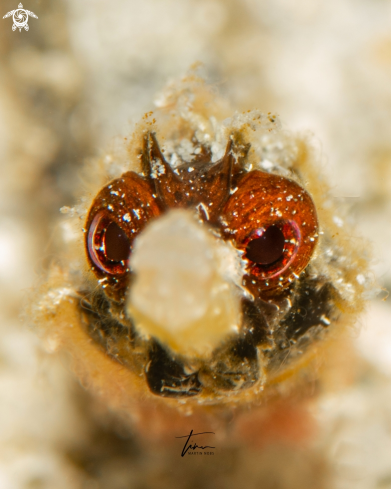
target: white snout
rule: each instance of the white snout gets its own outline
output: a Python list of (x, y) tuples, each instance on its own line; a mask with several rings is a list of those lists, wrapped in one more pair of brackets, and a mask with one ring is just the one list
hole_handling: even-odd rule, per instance
[(163, 342), (167, 343), (174, 349), (183, 353), (207, 353), (229, 334), (239, 330), (240, 318), (240, 287), (243, 271), (240, 256), (234, 247), (217, 237), (189, 211), (177, 209), (152, 222), (135, 240), (130, 264), (135, 276), (128, 299), (127, 312), (132, 316), (139, 331), (145, 335), (153, 335)]

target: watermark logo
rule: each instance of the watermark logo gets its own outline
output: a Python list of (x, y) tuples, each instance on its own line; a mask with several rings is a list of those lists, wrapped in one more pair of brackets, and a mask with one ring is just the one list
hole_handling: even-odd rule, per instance
[(184, 446), (182, 450), (181, 455), (183, 458), (186, 454), (191, 455), (214, 455), (214, 451), (211, 451), (211, 449), (215, 449), (215, 447), (206, 445), (204, 446), (195, 444), (194, 442), (193, 446), (190, 442), (192, 437), (201, 435), (210, 434), (216, 434), (213, 432), (209, 432), (193, 433), (193, 430), (191, 430), (189, 435), (180, 436), (175, 438), (186, 438)]
[(12, 30), (14, 31), (18, 28), (21, 33), (22, 27), (27, 31), (29, 30), (28, 21), (29, 16), (33, 17), (37, 19), (39, 18), (32, 12), (28, 10), (23, 9), (23, 5), (19, 2), (18, 8), (9, 12), (3, 16), (3, 19), (12, 16), (13, 18), (13, 23)]

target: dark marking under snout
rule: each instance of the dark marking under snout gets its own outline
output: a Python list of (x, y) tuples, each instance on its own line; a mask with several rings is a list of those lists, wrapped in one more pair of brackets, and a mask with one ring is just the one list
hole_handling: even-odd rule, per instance
[(243, 326), (245, 333), (245, 341), (253, 346), (260, 346), (264, 347), (270, 344), (270, 336), (271, 334), (270, 329), (265, 312), (265, 308), (267, 308), (270, 315), (270, 309), (274, 309), (273, 307), (259, 299), (252, 301), (248, 299), (243, 299), (242, 302)]
[(256, 383), (259, 378), (259, 366), (257, 349), (249, 338), (245, 336), (229, 342), (224, 348), (220, 348), (219, 351), (213, 354), (212, 360), (207, 369), (209, 376), (212, 380), (213, 388), (217, 390), (226, 391), (236, 391), (246, 389), (251, 387)]
[(103, 346), (107, 353), (112, 356), (117, 357), (110, 347), (114, 345), (121, 338), (127, 338), (130, 343), (134, 341), (134, 333), (129, 327), (122, 324), (113, 317), (109, 300), (102, 294), (95, 294), (90, 298), (86, 295), (81, 299), (79, 304), (85, 326), (90, 337), (96, 342)]
[(145, 342), (136, 333), (132, 322), (124, 316), (121, 320), (122, 315), (120, 306), (115, 304), (107, 299), (105, 295), (97, 293), (92, 294), (84, 293), (79, 302), (79, 308), (82, 324), (86, 332), (93, 341), (108, 355), (114, 360), (134, 371), (141, 374), (146, 361)]
[(327, 331), (328, 325), (337, 321), (340, 313), (335, 303), (338, 293), (332, 284), (326, 281), (324, 277), (312, 278), (305, 276), (297, 283), (292, 300), (293, 304), (274, 332), (273, 337), (276, 347), (264, 353), (267, 360), (267, 370), (272, 371), (278, 371), (286, 364), (300, 358), (310, 346), (322, 338)]
[(302, 336), (311, 328), (317, 326), (327, 327), (335, 317), (330, 316), (336, 311), (334, 301), (335, 289), (331, 283), (319, 283), (319, 279), (315, 280), (306, 280), (300, 283), (292, 308), (287, 315), (281, 322), (281, 327), (285, 329), (285, 334), (288, 341), (296, 341)]
[(217, 348), (212, 354), (210, 362), (202, 368), (202, 382), (214, 389), (222, 391), (237, 391), (247, 389), (253, 387), (260, 378), (261, 371), (259, 357), (259, 350), (270, 344), (268, 323), (256, 303), (247, 299), (243, 299), (242, 304), (243, 322), (242, 327), (242, 331), (239, 337), (229, 339), (225, 344)]
[(92, 340), (114, 360), (140, 375), (144, 374), (151, 393), (162, 397), (181, 398), (199, 396), (203, 390), (224, 393), (249, 389), (261, 380), (263, 367), (270, 371), (278, 370), (287, 360), (291, 361), (298, 357), (327, 329), (328, 323), (336, 320), (339, 313), (335, 303), (336, 291), (333, 286), (322, 278), (310, 278), (307, 274), (286, 295), (291, 298), (292, 306), (284, 313), (285, 307), (282, 302), (242, 299), (242, 314), (243, 318), (240, 333), (229, 338), (215, 349), (210, 356), (203, 359), (194, 359), (174, 354), (168, 347), (163, 346), (153, 338), (146, 339), (139, 335), (131, 320), (124, 315), (121, 305), (109, 300), (104, 294), (83, 294), (79, 303), (79, 309), (85, 330)]
[(197, 373), (193, 373), (187, 374), (184, 369), (183, 363), (176, 360), (157, 342), (152, 339), (149, 351), (149, 360), (145, 369), (146, 380), (150, 388), (153, 393), (165, 397), (185, 397), (194, 396), (200, 393), (201, 389), (201, 384), (198, 379)]

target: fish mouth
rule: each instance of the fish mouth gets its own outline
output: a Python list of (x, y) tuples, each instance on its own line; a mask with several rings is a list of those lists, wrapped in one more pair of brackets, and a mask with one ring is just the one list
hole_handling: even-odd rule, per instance
[(271, 379), (288, 370), (306, 354), (327, 332), (329, 325), (337, 321), (340, 314), (337, 305), (337, 291), (325, 277), (314, 277), (306, 271), (294, 285), (277, 298), (267, 300), (242, 298), (240, 303), (241, 313), (241, 325), (238, 334), (228, 336), (206, 356), (178, 353), (154, 336), (146, 337), (139, 333), (132, 318), (124, 314), (123, 305), (108, 298), (102, 291), (92, 293), (80, 292), (79, 311), (83, 327), (94, 343), (112, 359), (145, 379), (145, 385), (151, 393), (160, 397), (181, 399), (196, 398), (200, 401), (213, 403), (236, 393), (247, 391), (260, 392)]

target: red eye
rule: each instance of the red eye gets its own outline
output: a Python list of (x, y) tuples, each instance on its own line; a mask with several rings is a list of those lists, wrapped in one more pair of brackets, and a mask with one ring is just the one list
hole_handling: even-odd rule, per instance
[(268, 290), (285, 287), (295, 280), (308, 264), (315, 247), (318, 236), (317, 229), (318, 225), (315, 206), (309, 194), (297, 183), (280, 176), (259, 171), (252, 171), (239, 182), (237, 191), (228, 199), (223, 212), (223, 221), (227, 224), (226, 233), (229, 238), (233, 239), (237, 248), (243, 251), (243, 258), (248, 262), (245, 282), (249, 288)]
[(127, 272), (127, 263), (130, 253), (130, 241), (125, 232), (121, 227), (108, 216), (106, 212), (102, 211), (97, 214), (92, 221), (88, 233), (88, 252), (94, 264), (102, 270), (111, 274), (121, 274)]
[(246, 258), (247, 258), (257, 264), (267, 266), (272, 264), (282, 258), (284, 252), (285, 238), (282, 230), (277, 225), (271, 225), (267, 229), (261, 228), (255, 231), (246, 248)]
[(301, 235), (300, 230), (296, 222), (292, 221), (282, 221), (265, 228), (256, 229), (245, 242), (247, 243), (246, 250), (244, 257), (253, 263), (250, 265), (252, 274), (265, 280), (269, 280), (275, 278), (284, 273), (287, 269), (295, 260), (301, 241)]
[(87, 217), (86, 226), (87, 231), (85, 244), (88, 259), (96, 276), (101, 280), (105, 278), (102, 287), (112, 287), (111, 291), (117, 299), (121, 297), (121, 291), (125, 290), (127, 282), (126, 273), (129, 272), (128, 262), (133, 241), (150, 219), (158, 216), (161, 212), (149, 183), (134, 172), (126, 172), (119, 178), (108, 183), (99, 193), (94, 200)]
[(107, 228), (105, 233), (104, 240), (104, 244), (106, 256), (109, 260), (117, 262), (125, 261), (128, 259), (130, 251), (130, 242), (124, 230), (121, 229), (115, 222), (111, 222)]

